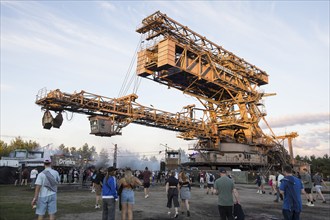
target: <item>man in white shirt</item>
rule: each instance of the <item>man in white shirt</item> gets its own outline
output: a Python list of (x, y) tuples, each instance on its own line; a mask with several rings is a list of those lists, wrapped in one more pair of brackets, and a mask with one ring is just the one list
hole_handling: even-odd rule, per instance
[(277, 171), (276, 180), (276, 192), (277, 190), (276, 196), (276, 200), (275, 198), (274, 202), (279, 202), (280, 197), (282, 201), (283, 199), (283, 197), (279, 190), (281, 184), (281, 180), (285, 177), (281, 174), (281, 171)]
[(30, 173), (31, 185), (31, 189), (34, 189), (35, 185), (35, 182), (38, 174), (38, 170), (35, 168), (33, 169), (32, 169)]

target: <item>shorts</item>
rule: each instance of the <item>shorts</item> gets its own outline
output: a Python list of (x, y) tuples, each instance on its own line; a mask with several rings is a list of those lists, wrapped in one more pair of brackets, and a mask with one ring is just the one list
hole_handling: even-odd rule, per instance
[(305, 188), (305, 192), (308, 194), (311, 194), (311, 188)]
[(316, 192), (321, 192), (322, 186), (320, 185), (316, 185), (315, 188)]
[(144, 188), (149, 188), (150, 186), (150, 182), (144, 182), (143, 184)]
[(123, 189), (122, 193), (121, 194), (121, 203), (124, 204), (122, 203), (126, 204), (125, 203), (129, 204), (133, 204), (135, 203), (134, 196), (134, 191), (130, 189)]
[(56, 194), (54, 194), (49, 196), (43, 197), (38, 197), (37, 205), (36, 210), (36, 214), (39, 215), (45, 215), (45, 214), (48, 209), (48, 214), (55, 214), (57, 211), (57, 198)]
[(102, 188), (100, 184), (98, 184), (94, 183), (95, 193), (97, 196), (100, 196), (102, 191)]
[(214, 186), (214, 184), (212, 184), (208, 183), (207, 186), (209, 188), (213, 188)]

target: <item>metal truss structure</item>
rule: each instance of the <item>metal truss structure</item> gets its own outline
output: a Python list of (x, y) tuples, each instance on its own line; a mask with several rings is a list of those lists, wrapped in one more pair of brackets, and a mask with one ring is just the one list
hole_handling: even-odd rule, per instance
[(264, 71), (193, 31), (158, 11), (144, 19), (136, 31), (144, 36), (143, 45), (138, 53), (137, 68), (136, 73), (140, 76), (178, 90), (197, 99), (204, 108), (198, 108), (193, 105), (185, 106), (179, 113), (171, 113), (144, 106), (135, 102), (138, 96), (134, 94), (118, 98), (108, 98), (83, 91), (71, 94), (56, 90), (48, 92), (41, 91), (37, 97), (36, 104), (47, 110), (58, 112), (66, 111), (90, 115), (91, 126), (94, 122), (106, 121), (110, 123), (107, 130), (92, 130), (92, 134), (103, 136), (121, 135), (121, 128), (133, 123), (180, 132), (179, 137), (189, 140), (194, 139), (199, 140), (194, 149), (204, 154), (210, 151), (221, 153), (221, 143), (236, 143), (251, 146), (251, 153), (261, 155), (270, 155), (275, 153), (274, 160), (280, 158), (285, 164), (287, 152), (280, 143), (276, 140), (275, 135), (269, 136), (264, 134), (259, 125), (260, 120), (265, 120), (266, 113), (263, 108), (263, 97), (273, 95), (260, 92), (259, 87), (268, 84), (268, 74)]

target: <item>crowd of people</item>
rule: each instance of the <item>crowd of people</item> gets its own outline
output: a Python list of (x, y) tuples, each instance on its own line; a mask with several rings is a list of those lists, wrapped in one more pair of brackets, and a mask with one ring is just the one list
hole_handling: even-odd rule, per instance
[[(315, 206), (315, 202), (318, 197), (320, 197), (323, 203), (327, 203), (322, 192), (322, 187), (328, 188), (327, 187), (322, 177), (318, 171), (312, 177), (306, 168), (304, 168), (302, 173), (292, 171), (293, 173), (292, 175), (299, 179), (302, 183), (305, 193), (307, 201), (306, 206)], [(256, 176), (255, 182), (257, 185), (257, 194), (265, 194), (265, 187), (267, 183), (270, 187), (270, 191), (269, 194), (276, 196), (275, 202), (283, 201), (283, 195), (281, 195), (280, 190), (282, 179), (286, 176), (280, 170), (278, 171), (269, 173), (268, 182), (266, 180), (266, 176), (258, 172)], [(313, 195), (313, 191), (315, 191), (317, 195)]]
[[(135, 189), (143, 186), (144, 198), (147, 199), (151, 196), (149, 189), (155, 183), (164, 184), (167, 197), (166, 207), (168, 208), (168, 215), (172, 218), (178, 218), (179, 214), (179, 208), (181, 208), (181, 215), (191, 216), (190, 208), (191, 190), (193, 173), (183, 171), (179, 172), (173, 171), (163, 172), (159, 172), (150, 171), (147, 166), (143, 171), (136, 170), (134, 171), (129, 168), (121, 169), (117, 169), (113, 167), (95, 169), (95, 167), (90, 167), (86, 173), (86, 179), (90, 179), (92, 184), (92, 192), (96, 194), (95, 205), (96, 209), (102, 209), (102, 219), (105, 220), (115, 219), (116, 207), (117, 200), (121, 211), (121, 219), (133, 219), (133, 207), (135, 203)], [(270, 190), (269, 194), (276, 196), (275, 202), (283, 201), (282, 212), (285, 220), (298, 219), (302, 210), (302, 201), (301, 194), (305, 195), (307, 200), (307, 206), (314, 206), (316, 200), (318, 195), (326, 204), (326, 201), (321, 190), (323, 186), (327, 187), (324, 182), (320, 174), (316, 172), (312, 177), (306, 168), (302, 174), (298, 173), (294, 173), (290, 166), (284, 166), (283, 171), (270, 172), (268, 179), (261, 173), (257, 173), (256, 180), (258, 194), (266, 194), (265, 185), (268, 183)], [(240, 203), (239, 195), (234, 183), (233, 179), (226, 170), (222, 168), (215, 174), (214, 172), (200, 171), (197, 177), (201, 188), (206, 188), (205, 193), (218, 196), (218, 209), (221, 220), (229, 220), (234, 219), (233, 207)], [(31, 172), (30, 177), (35, 188), (35, 194), (31, 204), (35, 209), (38, 216), (38, 220), (42, 220), (47, 210), (51, 220), (55, 218), (55, 214), (57, 211), (56, 200), (57, 185), (63, 182), (64, 176), (50, 167), (50, 159), (44, 161), (45, 168), (41, 173)], [(316, 197), (311, 193), (315, 187)], [(21, 184), (27, 183), (23, 178)]]

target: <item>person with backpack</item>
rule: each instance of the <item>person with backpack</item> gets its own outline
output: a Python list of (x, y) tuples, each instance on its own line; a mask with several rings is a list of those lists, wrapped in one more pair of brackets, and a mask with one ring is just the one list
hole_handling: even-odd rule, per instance
[(283, 213), (284, 220), (299, 220), (300, 218), (300, 214), (302, 210), (302, 203), (301, 194), (305, 194), (305, 191), (301, 180), (294, 176), (293, 175), (291, 166), (288, 165), (284, 167), (284, 175), (285, 177), (281, 180), (280, 191), (280, 192), (284, 197), (282, 209), (282, 215)]
[(51, 159), (47, 157), (44, 161), (44, 165), (45, 169), (38, 175), (35, 184), (35, 190), (34, 197), (31, 203), (32, 207), (36, 209), (36, 215), (38, 215), (38, 220), (42, 220), (48, 210), (49, 218), (51, 220), (55, 220), (55, 215), (57, 211), (57, 186), (60, 181), (59, 173), (55, 170), (51, 168)]
[(211, 192), (212, 196), (214, 193), (214, 184), (215, 178), (213, 174), (211, 173), (206, 173), (207, 189), (206, 195), (207, 193), (208, 195), (210, 190)]

